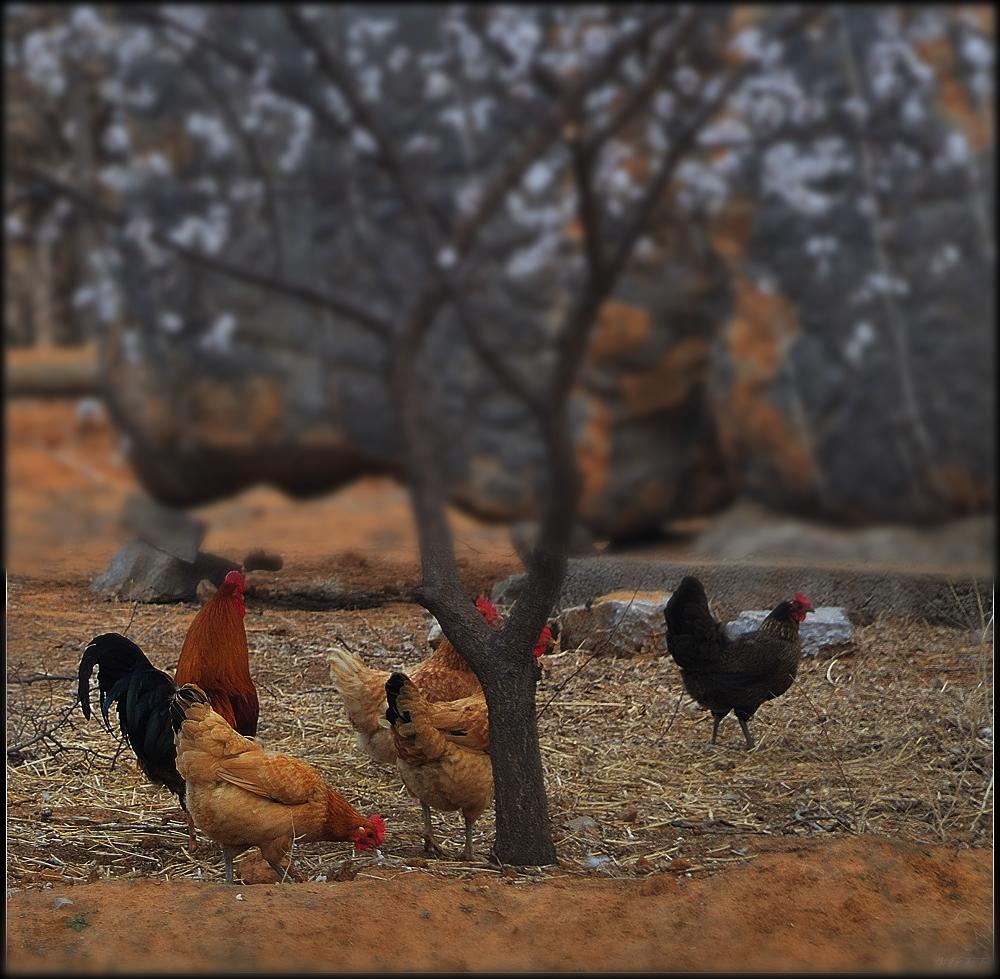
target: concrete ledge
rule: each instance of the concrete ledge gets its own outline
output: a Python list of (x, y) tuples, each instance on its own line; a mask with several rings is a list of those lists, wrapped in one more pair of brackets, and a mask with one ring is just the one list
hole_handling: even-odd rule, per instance
[[(934, 572), (911, 572), (894, 569), (857, 569), (746, 563), (676, 563), (628, 558), (602, 556), (570, 560), (559, 604), (563, 607), (581, 604), (594, 597), (616, 589), (673, 590), (684, 575), (693, 574), (705, 585), (715, 616), (723, 621), (734, 618), (744, 609), (771, 608), (779, 601), (801, 590), (815, 605), (845, 606), (853, 624), (869, 624), (881, 616), (918, 618), (930, 622), (978, 630), (993, 612), (993, 575), (974, 571)], [(492, 600), (510, 604), (518, 595), (525, 576), (514, 575), (493, 587)]]

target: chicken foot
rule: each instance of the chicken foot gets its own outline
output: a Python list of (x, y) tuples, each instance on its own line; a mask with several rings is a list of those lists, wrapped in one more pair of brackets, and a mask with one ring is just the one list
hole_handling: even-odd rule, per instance
[(422, 806), (424, 819), (424, 850), (428, 855), (432, 854), (440, 858), (445, 856), (443, 849), (434, 841), (431, 824), (430, 806), (422, 802)]
[(301, 882), (302, 878), (293, 870), (289, 864), (286, 868), (279, 862), (272, 860), (264, 856), (268, 863), (278, 876), (279, 883), (283, 883), (287, 880), (291, 882)]

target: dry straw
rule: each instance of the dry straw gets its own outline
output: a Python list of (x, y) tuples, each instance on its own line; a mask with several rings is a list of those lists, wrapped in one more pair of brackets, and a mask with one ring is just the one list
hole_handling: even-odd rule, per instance
[[(712, 720), (684, 695), (676, 667), (667, 656), (622, 659), (599, 654), (580, 669), (593, 650), (564, 650), (551, 658), (538, 698), (541, 705), (576, 671), (539, 721), (552, 822), (561, 863), (536, 873), (505, 871), (486, 862), (494, 830), (489, 817), (477, 822), (475, 864), (461, 863), (462, 823), (458, 814), (435, 814), (436, 836), (455, 860), (424, 860), (421, 851), (421, 813), (394, 773), (359, 755), (341, 703), (330, 683), (324, 650), (338, 632), (376, 669), (410, 668), (426, 654), (426, 619), (414, 606), (393, 605), (367, 611), (254, 610), (247, 618), (252, 661), (261, 701), (260, 733), (269, 748), (308, 760), (362, 812), (380, 812), (387, 820), (388, 836), (382, 853), (352, 858), (347, 844), (298, 844), (294, 867), (304, 878), (388, 877), (417, 870), (445, 877), (506, 873), (514, 883), (565, 875), (636, 877), (659, 869), (688, 874), (713, 872), (743, 861), (788, 837), (868, 832), (929, 844), (990, 846), (992, 803), (992, 618), (953, 628), (897, 619), (859, 628), (854, 650), (833, 660), (804, 659), (795, 685), (783, 698), (764, 704), (752, 722), (758, 746), (748, 753), (732, 718), (723, 723), (717, 747), (707, 746)], [(189, 852), (185, 822), (173, 796), (146, 783), (127, 748), (122, 751), (100, 723), (68, 708), (75, 691), (75, 668), (89, 636), (108, 629), (114, 605), (90, 607), (80, 645), (36, 643), (34, 653), (8, 665), (8, 887), (110, 878), (223, 879), (222, 853), (205, 837)], [(172, 669), (191, 610), (140, 609), (131, 633), (157, 665)]]

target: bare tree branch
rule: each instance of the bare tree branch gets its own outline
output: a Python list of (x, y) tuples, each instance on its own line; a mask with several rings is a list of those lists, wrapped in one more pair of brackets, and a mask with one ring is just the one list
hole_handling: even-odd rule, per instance
[(315, 54), (320, 68), (344, 95), (356, 119), (374, 138), (382, 164), (400, 191), (407, 206), (415, 218), (418, 232), (423, 239), (424, 246), (430, 250), (429, 260), (436, 263), (438, 242), (442, 229), (436, 227), (434, 218), (414, 185), (393, 144), (356, 87), (353, 76), (332, 53), (295, 7), (290, 4), (281, 8), (286, 21), (305, 46)]
[[(154, 231), (151, 237), (158, 246), (188, 261), (239, 281), (286, 295), (311, 305), (327, 309), (354, 322), (382, 339), (387, 339), (392, 334), (392, 325), (359, 303), (274, 276), (241, 267), (175, 242), (161, 233)], [(18, 178), (29, 181), (37, 181), (65, 197), (101, 221), (123, 230), (129, 221), (124, 214), (103, 204), (64, 181), (42, 171), (13, 164), (10, 169)]]
[[(258, 56), (243, 51), (172, 18), (150, 6), (126, 6), (120, 8), (120, 15), (123, 19), (149, 23), (161, 28), (176, 31), (195, 40), (198, 44), (238, 70), (245, 76), (252, 77), (259, 68)], [(328, 107), (324, 101), (300, 84), (278, 75), (268, 79), (270, 88), (290, 101), (310, 109), (338, 138), (347, 135), (347, 128)]]
[[(695, 144), (698, 134), (707, 122), (721, 107), (740, 83), (759, 67), (756, 62), (748, 59), (729, 72), (711, 98), (703, 100), (679, 132), (674, 135), (667, 153), (635, 207), (609, 263), (609, 276), (616, 279), (628, 261), (636, 242), (653, 215), (654, 210), (673, 174), (676, 167)], [(766, 40), (770, 41), (801, 29), (811, 21), (825, 15), (823, 9), (808, 9), (790, 17), (782, 24), (773, 29)]]
[(573, 163), (573, 174), (577, 192), (578, 208), (584, 243), (584, 248), (591, 277), (599, 282), (605, 275), (600, 210), (594, 195), (593, 180), (593, 154), (580, 138), (578, 129), (574, 127), (568, 135), (568, 142)]
[(681, 15), (681, 21), (668, 41), (654, 64), (647, 72), (642, 82), (634, 89), (615, 114), (602, 128), (587, 138), (587, 152), (593, 156), (607, 141), (616, 135), (645, 107), (676, 61), (679, 52), (690, 38), (699, 21), (696, 10), (692, 9)]
[[(503, 641), (512, 648), (526, 648), (541, 629), (557, 597), (566, 568), (566, 550), (579, 497), (579, 480), (565, 406), (599, 310), (621, 275), (644, 228), (648, 225), (656, 206), (682, 157), (689, 151), (699, 131), (757, 63), (747, 61), (731, 71), (712, 98), (705, 99), (672, 142), (669, 150), (634, 208), (608, 263), (600, 265), (601, 275), (589, 277), (577, 302), (568, 313), (558, 340), (555, 366), (547, 387), (548, 405), (543, 433), (550, 463), (550, 480), (546, 505), (522, 594), (503, 629)], [(823, 11), (809, 10), (791, 17), (771, 33), (770, 39), (801, 28)], [(647, 89), (644, 98), (650, 98), (653, 89)]]

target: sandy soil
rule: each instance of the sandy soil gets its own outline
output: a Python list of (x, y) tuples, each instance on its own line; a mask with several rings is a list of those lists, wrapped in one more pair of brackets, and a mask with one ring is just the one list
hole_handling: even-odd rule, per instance
[[(658, 874), (641, 881), (590, 881), (567, 877), (537, 881), (478, 875), (459, 880), (369, 874), (354, 881), (234, 888), (221, 884), (107, 882), (35, 892), (15, 899), (8, 913), (8, 966), (21, 970), (89, 972), (231, 970), (318, 971), (325, 970), (540, 971), (639, 970), (970, 970), (988, 963), (991, 865), (988, 855), (862, 838), (823, 844), (796, 844), (717, 877), (693, 880)], [(74, 901), (71, 906), (53, 907), (60, 897)]]
[[(635, 795), (598, 771), (583, 778), (585, 788), (552, 785), (554, 818), (585, 810), (601, 817), (603, 840), (582, 842), (562, 827), (557, 838), (561, 863), (538, 874), (459, 863), (430, 867), (418, 857), (419, 815), (401, 796), (391, 803), (395, 854), (346, 864), (343, 846), (309, 857), (330, 879), (300, 884), (220, 885), (221, 861), (206, 843), (187, 856), (169, 795), (151, 792), (128, 766), (86, 779), (87, 791), (102, 790), (100, 811), (71, 784), (56, 758), (8, 760), (8, 831), (15, 856), (8, 863), (7, 968), (11, 972), (421, 970), (774, 970), (983, 971), (992, 965), (992, 847), (982, 819), (904, 809), (869, 818), (877, 832), (851, 836), (834, 822), (797, 821), (802, 799), (765, 798), (781, 776), (792, 785), (803, 755), (824, 753), (823, 739), (770, 711), (758, 752), (698, 753), (706, 735), (705, 717), (681, 710), (669, 742), (651, 730), (643, 745), (614, 747), (614, 766), (633, 749), (649, 755), (648, 775), (659, 777), (655, 756), (672, 751), (690, 759), (699, 782), (670, 785), (662, 801), (640, 784)], [(124, 629), (132, 607), (98, 599), (86, 587), (120, 545), (117, 512), (135, 482), (115, 451), (116, 438), (102, 422), (79, 417), (71, 403), (16, 402), (7, 406), (8, 670), (71, 671), (93, 629)], [(369, 480), (327, 497), (298, 505), (263, 487), (198, 511), (211, 522), (205, 548), (237, 558), (256, 545), (278, 550), (294, 575), (330, 575), (372, 590), (416, 575), (414, 541), (405, 494), (390, 482)], [(297, 724), (331, 723), (316, 760), (335, 764), (344, 784), (387, 797), (349, 750), (350, 735), (329, 700), (319, 644), (332, 626), (391, 645), (408, 635), (421, 645), (422, 614), (398, 603), (360, 613), (262, 609), (247, 619), (264, 710), (286, 702), (293, 683), (303, 709), (272, 720), (278, 743), (303, 744)], [(800, 680), (812, 698), (830, 685), (843, 702), (828, 709), (858, 726), (882, 696), (908, 698), (905, 709), (926, 724), (934, 745), (926, 755), (909, 743), (887, 770), (886, 783), (935, 767), (976, 683), (969, 638), (941, 628), (916, 634), (893, 624), (885, 662), (896, 668), (926, 654), (903, 695), (891, 683), (856, 700), (843, 678), (879, 669), (876, 632), (867, 633), (856, 665), (811, 664)], [(571, 765), (585, 766), (588, 738), (613, 737), (656, 691), (672, 707), (677, 698), (669, 663), (610, 661), (592, 676), (575, 709), (585, 720), (546, 718), (547, 769), (565, 746)], [(454, 516), (469, 591), (519, 567), (504, 530)], [(172, 665), (193, 609), (176, 606), (139, 608), (130, 632), (165, 669)], [(948, 782), (978, 810), (991, 757), (979, 752), (954, 765)], [(736, 829), (711, 811), (734, 785), (759, 806)], [(847, 802), (833, 773), (814, 799), (836, 815)], [(692, 829), (666, 817), (697, 809), (707, 801), (709, 817)], [(595, 715), (593, 707), (624, 691), (618, 722)], [(613, 856), (613, 869), (585, 869), (597, 842)], [(866, 746), (845, 761), (859, 786)], [(484, 817), (475, 844), (487, 851), (493, 820)], [(86, 729), (78, 744), (108, 744), (106, 733)], [(935, 717), (957, 688), (953, 719)], [(445, 845), (457, 846), (459, 830), (449, 822)], [(329, 714), (305, 714), (306, 705), (320, 703)], [(552, 669), (570, 671), (576, 663), (568, 656)], [(955, 745), (972, 744), (959, 730)]]

